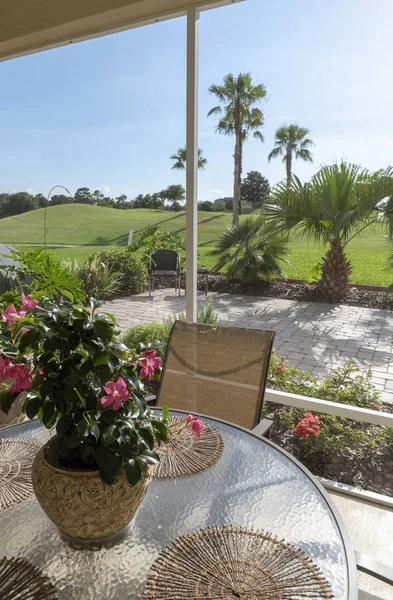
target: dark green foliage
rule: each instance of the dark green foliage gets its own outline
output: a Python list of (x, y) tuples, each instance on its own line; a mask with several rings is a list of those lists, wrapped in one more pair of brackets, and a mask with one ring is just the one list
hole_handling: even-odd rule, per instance
[(228, 279), (238, 279), (245, 283), (255, 281), (258, 277), (268, 281), (277, 277), (283, 277), (284, 274), (280, 263), (289, 263), (286, 259), (288, 252), (286, 240), (274, 233), (272, 229), (267, 228), (262, 217), (246, 216), (239, 224), (228, 226), (219, 239), (215, 250), (210, 253), (218, 257), (218, 261), (213, 270), (225, 269)]
[(57, 259), (53, 257), (42, 248), (36, 250), (30, 251), (19, 250), (10, 252), (10, 256), (19, 263), (19, 267), (2, 267), (1, 272), (11, 280), (13, 289), (5, 295), (1, 303), (12, 304), (14, 295), (19, 299), (21, 289), (28, 293), (33, 293), (35, 298), (40, 298), (45, 296), (55, 300), (60, 299), (63, 297), (71, 301), (83, 302), (85, 296), (81, 288), (81, 282), (66, 264), (62, 263)]
[[(393, 431), (389, 429), (313, 411), (313, 415), (320, 418), (320, 431), (317, 436), (311, 435), (306, 441), (293, 434), (293, 429), (304, 417), (306, 410), (287, 406), (283, 407), (269, 404), (265, 407), (266, 413), (274, 416), (273, 440), (282, 444), (315, 473), (319, 475), (324, 474), (324, 468), (339, 457), (355, 461), (356, 454), (360, 461), (364, 452), (373, 450), (380, 443), (379, 453), (383, 450), (389, 453), (387, 447), (393, 435)], [(282, 391), (339, 403), (375, 410), (380, 406), (379, 394), (370, 381), (372, 375), (370, 371), (361, 373), (350, 360), (342, 367), (332, 370), (328, 377), (320, 382), (309, 373), (305, 373), (289, 365), (285, 358), (273, 354), (269, 372), (268, 386)]]
[(105, 251), (93, 254), (88, 260), (91, 264), (98, 261), (102, 263), (110, 274), (116, 274), (119, 278), (120, 288), (119, 293), (123, 295), (133, 295), (138, 294), (144, 291), (146, 287), (147, 277), (147, 269), (142, 259), (127, 249), (123, 252), (109, 251)]
[(257, 171), (250, 171), (244, 179), (243, 179), (241, 187), (241, 200), (248, 202), (255, 208), (263, 206), (265, 200), (269, 194), (270, 188), (269, 180)]
[[(179, 147), (176, 153), (170, 156), (170, 158), (174, 163), (171, 169), (184, 170), (186, 166), (186, 146), (182, 147)], [(200, 149), (198, 149), (198, 169), (204, 169), (208, 163), (207, 159), (203, 155), (203, 151)]]
[(73, 260), (65, 262), (70, 270), (82, 283), (81, 287), (87, 297), (94, 297), (101, 300), (109, 300), (116, 297), (122, 290), (123, 279), (121, 274), (115, 271), (110, 270), (105, 263), (96, 254), (84, 261)]
[(186, 244), (185, 239), (175, 232), (171, 231), (166, 231), (161, 227), (157, 225), (151, 225), (140, 231), (132, 244), (127, 248), (127, 252), (135, 252), (139, 251), (143, 252), (143, 261), (148, 264), (150, 253), (156, 250), (161, 249), (173, 250), (177, 252), (184, 258), (185, 256)]
[(207, 212), (211, 212), (214, 211), (214, 206), (213, 202), (206, 200), (207, 201), (198, 202), (198, 210)]
[[(74, 468), (98, 468), (102, 478), (110, 483), (115, 480), (121, 469), (125, 467), (129, 481), (133, 486), (143, 477), (149, 464), (153, 464), (158, 460), (154, 450), (155, 441), (166, 439), (167, 431), (165, 422), (150, 412), (142, 399), (143, 386), (139, 380), (138, 356), (132, 353), (117, 339), (115, 318), (98, 311), (102, 303), (92, 300), (90, 308), (64, 301), (58, 305), (45, 298), (45, 310), (38, 309), (21, 320), (13, 329), (15, 345), (21, 344), (16, 359), (22, 359), (26, 352), (31, 354), (34, 374), (32, 388), (28, 394), (25, 409), (30, 419), (37, 415), (47, 428), (56, 427), (58, 437), (55, 445), (56, 457), (63, 466)], [(117, 381), (119, 377), (123, 378), (128, 388), (132, 390), (129, 401), (122, 401), (119, 410), (102, 406), (101, 400), (105, 393), (102, 387), (109, 381)]]

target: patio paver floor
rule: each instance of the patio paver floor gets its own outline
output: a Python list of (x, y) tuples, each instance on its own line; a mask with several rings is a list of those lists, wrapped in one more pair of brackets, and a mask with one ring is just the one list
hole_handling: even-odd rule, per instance
[[(221, 322), (226, 322), (232, 326), (247, 327), (259, 329), (272, 329), (276, 332), (274, 350), (287, 357), (291, 365), (305, 371), (310, 371), (317, 379), (326, 376), (331, 369), (342, 365), (350, 358), (362, 371), (371, 368), (373, 375), (372, 383), (381, 394), (381, 400), (393, 403), (393, 356), (392, 349), (393, 313), (385, 310), (324, 303), (310, 303), (271, 298), (212, 293), (214, 304), (219, 312)], [(147, 293), (106, 302), (102, 309), (115, 315), (122, 331), (134, 325), (162, 320), (185, 310), (185, 296), (178, 297), (172, 289), (156, 290), (153, 297), (149, 298)], [(198, 302), (204, 302), (205, 296), (202, 292), (198, 294)]]

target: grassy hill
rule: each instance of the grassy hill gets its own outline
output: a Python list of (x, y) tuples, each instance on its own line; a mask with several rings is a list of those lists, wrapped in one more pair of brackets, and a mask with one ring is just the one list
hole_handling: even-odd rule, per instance
[[(109, 246), (123, 246), (127, 244), (129, 230), (136, 232), (152, 224), (159, 224), (165, 229), (175, 231), (181, 234), (185, 233), (185, 212), (174, 213), (166, 211), (142, 209), (129, 210), (125, 211), (81, 204), (72, 204), (51, 207), (47, 208), (47, 244), (67, 244)], [(41, 244), (44, 240), (44, 209), (29, 212), (0, 220), (0, 239), (7, 243)], [(224, 227), (231, 222), (231, 215), (227, 213), (221, 213), (199, 212), (198, 216), (200, 224), (200, 246), (213, 244)]]
[[(71, 244), (83, 246), (76, 248), (52, 248), (52, 252), (62, 258), (84, 258), (99, 249), (115, 249), (119, 250), (127, 244), (129, 230), (139, 231), (150, 224), (159, 224), (165, 229), (185, 235), (185, 213), (140, 209), (124, 211), (87, 205), (63, 205), (47, 208), (47, 244)], [(386, 272), (386, 262), (390, 247), (383, 235), (384, 231), (380, 228), (365, 230), (364, 235), (351, 241), (346, 250), (353, 265), (352, 282), (379, 285), (387, 285), (393, 282), (393, 273)], [(0, 242), (14, 244), (42, 244), (44, 239), (44, 210), (40, 209), (0, 220)], [(210, 269), (214, 264), (214, 259), (208, 255), (226, 225), (231, 224), (231, 214), (225, 213), (198, 212), (198, 250), (200, 257), (200, 264), (206, 264)], [(307, 279), (311, 270), (321, 259), (325, 249), (303, 240), (292, 240), (290, 244), (292, 266), (285, 267), (286, 276), (296, 278)]]

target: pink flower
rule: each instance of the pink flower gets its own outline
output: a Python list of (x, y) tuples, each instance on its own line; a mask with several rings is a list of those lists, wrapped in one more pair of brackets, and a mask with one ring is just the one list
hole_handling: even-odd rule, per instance
[(38, 303), (38, 301), (36, 300), (32, 300), (31, 298), (31, 294), (30, 294), (26, 296), (22, 291), (22, 306), (26, 308), (31, 308), (29, 309), (33, 310), (37, 307)]
[(18, 393), (24, 390), (32, 388), (32, 372), (23, 364), (12, 364), (9, 358), (2, 359), (0, 356), (0, 381), (8, 386), (10, 393)]
[(26, 310), (23, 306), (18, 312), (16, 309), (14, 305), (15, 304), (10, 304), (1, 314), (2, 319), (7, 325), (16, 323), (19, 319), (23, 318), (26, 314)]
[(303, 419), (301, 420), (293, 430), (294, 435), (300, 436), (302, 440), (307, 440), (310, 435), (318, 436), (320, 429), (320, 422), (319, 417), (314, 417), (311, 412), (306, 412)]
[(161, 363), (161, 358), (156, 356), (158, 352), (155, 350), (144, 351), (139, 360), (138, 365), (141, 367), (140, 376), (143, 380), (148, 377), (149, 381), (153, 379), (156, 370), (159, 370)]
[(285, 356), (281, 356), (281, 360), (283, 361), (287, 361), (287, 358)]
[(32, 385), (32, 374), (30, 370), (23, 364), (16, 364), (11, 366), (8, 370), (9, 376), (14, 382), (10, 390), (11, 393), (18, 393), (24, 390), (30, 389)]
[(285, 369), (284, 368), (282, 365), (277, 365), (276, 368), (276, 370), (282, 373), (283, 373)]
[(205, 425), (198, 419), (193, 421), (192, 422), (191, 426), (192, 432), (197, 438), (200, 438), (202, 430), (203, 431), (205, 427)]
[(113, 410), (117, 411), (121, 406), (122, 402), (128, 400), (130, 395), (129, 391), (127, 390), (127, 386), (123, 378), (120, 377), (116, 382), (108, 381), (102, 388), (108, 393), (102, 397), (101, 402), (102, 406), (107, 407), (113, 404)]
[(371, 406), (376, 409), (378, 410), (380, 409), (380, 405), (378, 403), (374, 402), (370, 402), (370, 406)]
[(198, 420), (199, 418), (198, 416), (194, 416), (190, 414), (185, 418), (186, 423), (187, 422), (190, 423)]
[(205, 425), (200, 421), (198, 416), (195, 416), (190, 414), (184, 419), (186, 423), (191, 425), (192, 432), (196, 437), (200, 438), (201, 433), (205, 427)]
[(279, 411), (280, 413), (280, 414), (284, 415), (288, 413), (288, 411), (284, 409), (283, 409)]

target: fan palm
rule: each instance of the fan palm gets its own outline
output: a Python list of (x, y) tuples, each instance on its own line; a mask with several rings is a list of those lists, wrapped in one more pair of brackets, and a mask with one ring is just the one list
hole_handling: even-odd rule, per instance
[[(176, 153), (170, 156), (170, 159), (174, 161), (172, 169), (183, 170), (185, 169), (186, 161), (186, 147), (179, 147)], [(204, 169), (208, 163), (207, 159), (203, 155), (203, 151), (200, 149), (198, 149), (198, 169)]]
[(293, 155), (297, 159), (301, 159), (308, 162), (313, 162), (312, 154), (308, 148), (313, 145), (313, 141), (308, 137), (309, 133), (308, 129), (300, 127), (294, 124), (287, 126), (283, 126), (276, 130), (275, 135), (275, 148), (269, 153), (268, 157), (269, 163), (273, 157), (283, 156), (282, 162), (285, 162), (286, 168), (287, 183), (289, 184), (292, 174), (292, 167)]
[(265, 206), (266, 218), (274, 223), (278, 230), (286, 234), (293, 229), (297, 236), (305, 236), (319, 243), (327, 244), (328, 248), (321, 265), (321, 278), (319, 284), (326, 296), (333, 300), (338, 300), (347, 292), (351, 270), (351, 264), (348, 260), (344, 251), (345, 245), (367, 227), (383, 218), (382, 200), (393, 193), (393, 171), (391, 167), (372, 173), (358, 165), (343, 163), (324, 167), (313, 176), (309, 183), (304, 184), (294, 175), (289, 185), (282, 182), (271, 191), (271, 204)]
[(225, 76), (222, 85), (212, 85), (208, 90), (218, 98), (219, 104), (209, 111), (208, 115), (220, 115), (216, 131), (221, 134), (235, 136), (234, 169), (234, 190), (233, 223), (237, 223), (239, 219), (239, 209), (241, 197), (241, 184), (243, 149), (243, 144), (252, 132), (254, 137), (264, 142), (263, 136), (260, 130), (264, 123), (264, 116), (262, 111), (254, 106), (268, 95), (264, 84), (254, 85), (251, 75), (240, 73), (237, 78), (230, 74)]
[(283, 277), (283, 273), (281, 263), (288, 263), (285, 257), (288, 253), (287, 243), (285, 239), (267, 227), (262, 216), (250, 216), (243, 218), (240, 222), (231, 225), (226, 228), (218, 240), (216, 248), (210, 254), (218, 257), (218, 261), (213, 270), (222, 270), (225, 266), (228, 279), (240, 279), (244, 284), (253, 281), (259, 277), (265, 280), (270, 280), (276, 277)]

